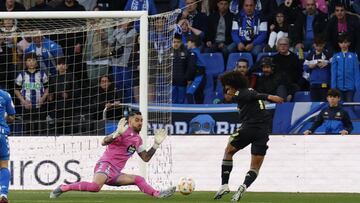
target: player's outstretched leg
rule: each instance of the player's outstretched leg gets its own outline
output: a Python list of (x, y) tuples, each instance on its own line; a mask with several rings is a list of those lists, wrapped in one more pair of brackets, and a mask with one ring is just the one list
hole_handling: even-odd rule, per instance
[(0, 168), (0, 203), (6, 203), (8, 202), (7, 198), (9, 185), (10, 179), (10, 172), (8, 168), (6, 167), (2, 168)]
[(218, 199), (222, 198), (222, 196), (229, 193), (230, 191), (228, 184), (225, 184), (221, 185), (221, 186), (217, 192), (214, 197), (214, 199)]
[(79, 182), (75, 183), (67, 185), (61, 185), (59, 186), (54, 190), (50, 193), (50, 198), (55, 198), (59, 197), (62, 193), (70, 191), (82, 191), (95, 192), (99, 192), (101, 188), (97, 183), (93, 182)]
[(244, 184), (242, 184), (235, 193), (232, 197), (231, 201), (235, 202), (238, 201), (239, 201), (246, 191), (246, 185)]

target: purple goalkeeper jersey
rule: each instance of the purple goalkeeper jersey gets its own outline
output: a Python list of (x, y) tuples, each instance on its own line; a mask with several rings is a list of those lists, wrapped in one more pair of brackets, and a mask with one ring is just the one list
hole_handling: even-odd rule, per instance
[(123, 169), (128, 159), (136, 152), (140, 153), (141, 152), (145, 150), (143, 146), (143, 142), (139, 134), (129, 127), (123, 134), (115, 139), (112, 143), (108, 145), (106, 150), (98, 162), (108, 162), (112, 164), (114, 166), (120, 171)]

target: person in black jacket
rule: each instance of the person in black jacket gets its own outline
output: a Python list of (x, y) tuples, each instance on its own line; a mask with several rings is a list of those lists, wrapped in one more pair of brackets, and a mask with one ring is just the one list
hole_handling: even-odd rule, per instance
[(263, 100), (279, 103), (283, 102), (282, 98), (277, 96), (266, 94), (257, 93), (256, 91), (248, 87), (248, 81), (240, 72), (232, 71), (224, 74), (221, 78), (221, 82), (224, 88), (224, 93), (231, 95), (233, 101), (235, 101), (238, 105), (241, 127), (237, 129), (235, 133), (230, 136), (229, 141), (225, 149), (221, 170), (222, 185), (215, 195), (214, 199), (220, 199), (225, 194), (229, 193), (228, 181), (233, 165), (233, 156), (240, 150), (251, 144), (251, 162), (250, 169), (247, 173), (243, 184), (238, 189), (232, 197), (232, 201), (239, 201), (244, 194), (246, 190), (255, 180), (258, 174), (268, 148), (267, 143), (269, 139), (268, 130), (270, 118), (270, 114), (265, 108), (265, 104)]
[(340, 91), (336, 89), (330, 89), (327, 95), (328, 107), (322, 110), (311, 127), (308, 130), (304, 131), (304, 134), (307, 135), (314, 133), (316, 129), (322, 125), (325, 127), (325, 134), (338, 134), (345, 135), (350, 134), (353, 129), (352, 123), (348, 114), (339, 104), (340, 100)]
[(187, 52), (182, 43), (181, 42), (181, 36), (177, 34), (175, 34), (173, 41), (173, 53), (171, 54), (173, 59), (173, 71), (172, 98), (172, 103), (176, 103), (183, 104), (185, 100), (186, 95), (186, 91), (187, 81), (185, 76), (187, 69)]
[(360, 25), (358, 17), (354, 15), (348, 14), (347, 15), (346, 10), (344, 4), (336, 4), (335, 9), (335, 15), (329, 19), (328, 24), (326, 31), (327, 37), (327, 41), (329, 44), (332, 52), (336, 52), (340, 51), (340, 49), (338, 45), (338, 37), (343, 34), (346, 33), (349, 38), (350, 43), (351, 41), (350, 51), (355, 52), (359, 55), (360, 53), (360, 48), (359, 29)]
[[(296, 48), (298, 49), (302, 49), (306, 51), (310, 49), (311, 49), (315, 36), (320, 35), (326, 30), (327, 22), (327, 18), (326, 14), (324, 14), (316, 9), (316, 4), (315, 0), (307, 0), (306, 9), (306, 10), (298, 15), (295, 24), (295, 28), (296, 32), (294, 34), (294, 44), (296, 44)], [(307, 28), (307, 24), (308, 24), (311, 23), (311, 28)]]
[(217, 6), (218, 10), (209, 16), (209, 21), (208, 30), (206, 34), (206, 48), (207, 48), (206, 52), (219, 52), (219, 51), (223, 53), (226, 61), (227, 56), (229, 52), (228, 47), (232, 42), (232, 38), (231, 34), (232, 28), (232, 23), (234, 16), (229, 10), (229, 0), (218, 0)]

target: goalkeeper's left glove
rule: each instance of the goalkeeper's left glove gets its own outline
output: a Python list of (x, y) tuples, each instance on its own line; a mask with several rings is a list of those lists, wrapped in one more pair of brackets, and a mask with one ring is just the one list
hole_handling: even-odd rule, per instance
[(160, 146), (160, 145), (165, 139), (168, 135), (166, 130), (164, 129), (159, 129), (155, 131), (154, 140), (153, 148), (156, 149)]

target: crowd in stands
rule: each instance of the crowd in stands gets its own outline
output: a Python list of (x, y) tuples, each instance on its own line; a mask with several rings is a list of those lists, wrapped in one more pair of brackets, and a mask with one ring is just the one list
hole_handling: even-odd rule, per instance
[[(204, 0), (125, 0), (121, 1), (103, 0), (36, 0), (34, 5), (28, 8), (14, 0), (0, 0), (0, 11), (69, 11), (104, 10), (147, 10), (151, 15), (181, 7), (181, 12), (178, 17), (173, 42), (161, 43), (166, 19), (158, 18), (155, 23), (155, 28), (149, 32), (150, 50), (157, 52), (157, 61), (149, 63), (161, 63), (164, 54), (171, 54), (173, 61), (173, 103), (203, 104), (208, 103), (229, 103), (230, 99), (223, 93), (218, 77), (226, 71), (238, 71), (248, 77), (250, 86), (260, 92), (279, 95), (287, 101), (295, 101), (294, 96), (297, 92), (310, 91), (310, 101), (325, 101), (328, 88), (336, 88), (340, 90), (343, 101), (352, 102), (360, 86), (358, 55), (360, 51), (359, 25), (360, 1), (356, 0)], [(105, 107), (112, 110), (108, 112), (107, 118), (116, 119), (115, 106), (119, 103), (138, 102), (138, 82), (133, 82), (128, 79), (139, 77), (139, 37), (138, 22), (128, 22), (111, 29), (99, 31), (95, 29), (85, 32), (44, 35), (41, 29), (34, 30), (39, 34), (30, 37), (0, 38), (0, 87), (9, 90), (14, 96), (18, 111), (31, 117), (22, 119), (59, 119), (88, 114), (88, 119), (103, 119), (102, 111)], [(2, 19), (0, 26), (0, 32), (7, 33), (16, 32), (21, 23), (14, 19)], [(215, 69), (210, 59), (216, 56)], [(85, 23), (95, 24), (97, 20), (89, 20)], [(170, 49), (171, 53), (163, 52)]]

